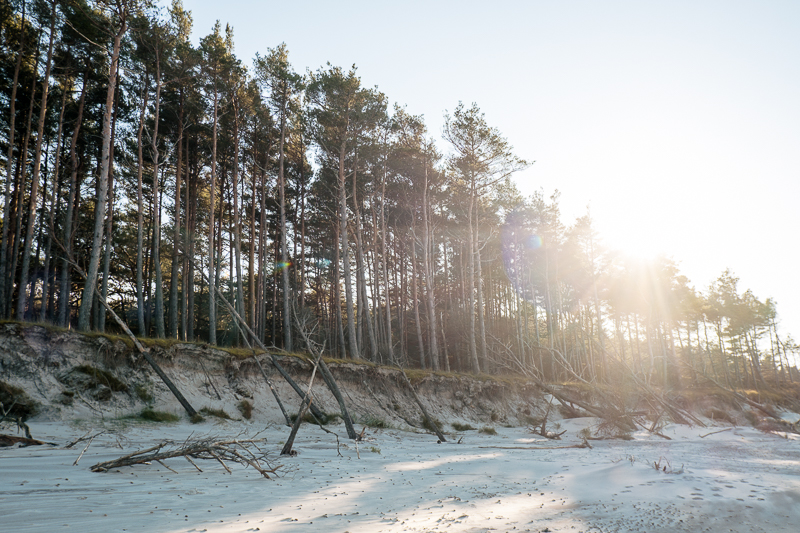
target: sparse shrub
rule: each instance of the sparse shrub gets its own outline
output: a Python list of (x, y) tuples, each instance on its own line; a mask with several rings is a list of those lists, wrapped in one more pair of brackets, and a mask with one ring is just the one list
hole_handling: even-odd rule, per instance
[(148, 407), (141, 411), (138, 417), (143, 420), (155, 422), (168, 422), (172, 423), (177, 422), (181, 419), (179, 416), (172, 413), (168, 413), (166, 412), (153, 410), (153, 409)]
[(89, 365), (81, 365), (74, 368), (73, 372), (82, 373), (90, 378), (90, 387), (100, 385), (105, 385), (113, 391), (116, 392), (127, 391), (128, 389), (127, 385), (112, 374), (104, 370), (93, 367)]
[(592, 437), (592, 433), (590, 427), (586, 427), (582, 429), (577, 433), (578, 437), (583, 440), (587, 440), (591, 438)]
[(392, 427), (387, 421), (381, 418), (377, 417), (373, 415), (367, 415), (361, 419), (361, 423), (366, 426), (373, 428), (379, 428), (384, 429)]
[(596, 428), (595, 433), (598, 439), (611, 439), (632, 440), (633, 438), (630, 431), (624, 431), (618, 426), (620, 425), (619, 420), (614, 421), (607, 419), (603, 419)]
[(490, 415), (490, 417), (491, 421), (496, 422), (499, 420), (499, 415), (494, 411), (492, 411)]
[(670, 474), (683, 474), (684, 470), (683, 465), (678, 469), (673, 468), (670, 463), (666, 458), (660, 457), (657, 461), (653, 461), (653, 466), (655, 470), (663, 473)]
[(140, 384), (136, 384), (134, 388), (134, 392), (139, 399), (143, 402), (147, 404), (152, 404), (154, 400), (154, 396), (146, 385)]
[(375, 446), (372, 446), (368, 449), (373, 453), (381, 454), (381, 449)]
[(37, 403), (27, 395), (24, 390), (18, 387), (10, 385), (4, 382), (0, 381), (0, 402), (3, 406), (3, 412), (7, 411), (7, 415), (13, 418), (19, 418), (23, 421), (37, 414), (39, 408)]
[(486, 426), (478, 430), (479, 432), (480, 433), (488, 435), (497, 435), (495, 428), (488, 426)]
[(762, 419), (754, 426), (759, 430), (765, 433), (775, 434), (793, 432), (791, 424), (782, 420), (770, 419)]
[[(427, 430), (431, 432), (436, 432), (437, 428), (442, 428), (443, 426), (440, 420), (439, 420), (434, 417), (431, 417), (434, 419), (430, 420), (427, 418), (423, 418), (422, 423), (422, 427)], [(435, 424), (435, 428), (433, 424)]]
[(567, 419), (579, 418), (589, 416), (588, 414), (580, 410), (570, 406), (559, 404), (557, 408), (562, 418)]
[(749, 410), (744, 410), (743, 414), (748, 423), (755, 427), (758, 425), (761, 420), (758, 415), (756, 415), (753, 411)]
[[(337, 414), (331, 414), (323, 413), (323, 417), (319, 419), (319, 423), (323, 425), (327, 425), (341, 417), (341, 415)], [(302, 419), (306, 423), (317, 425), (317, 421), (314, 416), (310, 411), (306, 411)], [(291, 422), (294, 422), (297, 417), (297, 413), (290, 415)]]
[(466, 424), (462, 424), (457, 422), (454, 422), (451, 424), (454, 430), (458, 431), (462, 431), (475, 430), (476, 428), (467, 423)]
[(542, 417), (532, 416), (529, 414), (524, 414), (524, 413), (520, 416), (518, 416), (518, 419), (523, 422), (524, 425), (531, 426), (541, 426), (544, 419)]
[(200, 413), (196, 413), (190, 417), (190, 421), (192, 424), (196, 424), (201, 423), (205, 421), (205, 419)]
[(240, 412), (245, 419), (250, 420), (252, 417), (253, 405), (250, 401), (245, 399), (245, 400), (240, 401), (237, 407)]
[(231, 417), (223, 409), (219, 408), (220, 409), (215, 409), (207, 407), (203, 407), (200, 411), (200, 413), (207, 416), (211, 416), (222, 419), (231, 420)]
[(735, 424), (735, 420), (725, 411), (715, 408), (711, 408), (704, 412), (704, 416), (716, 422), (724, 422), (732, 424)]
[(56, 399), (57, 402), (63, 405), (68, 406), (73, 404), (75, 392), (71, 391), (62, 391), (60, 395)]

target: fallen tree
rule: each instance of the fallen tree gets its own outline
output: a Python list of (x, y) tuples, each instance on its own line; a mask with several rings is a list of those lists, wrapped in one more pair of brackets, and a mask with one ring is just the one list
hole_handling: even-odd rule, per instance
[(199, 471), (203, 472), (192, 459), (209, 460), (217, 460), (228, 473), (233, 473), (226, 463), (235, 462), (254, 469), (266, 478), (271, 480), (270, 473), (275, 476), (280, 466), (271, 466), (265, 452), (259, 448), (259, 444), (266, 442), (266, 439), (248, 439), (244, 440), (236, 439), (225, 440), (214, 437), (209, 437), (192, 441), (188, 440), (180, 444), (172, 441), (164, 441), (153, 447), (126, 455), (114, 460), (95, 464), (90, 469), (95, 472), (107, 472), (111, 469), (157, 462), (166, 468), (174, 472), (172, 468), (168, 467), (163, 461), (172, 458), (183, 457)]

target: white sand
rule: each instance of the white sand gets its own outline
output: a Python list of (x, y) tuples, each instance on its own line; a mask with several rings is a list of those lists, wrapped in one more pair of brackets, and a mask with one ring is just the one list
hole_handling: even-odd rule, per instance
[[(108, 423), (118, 433), (97, 438), (76, 467), (72, 465), (85, 444), (64, 450), (63, 445), (92, 429), (100, 431), (100, 424), (31, 423), (33, 437), (58, 443), (59, 447), (0, 448), (0, 532), (48, 531), (144, 531), (397, 532), (448, 531), (459, 532), (514, 531), (771, 532), (800, 530), (800, 441), (742, 427), (700, 438), (717, 428), (694, 428), (672, 425), (663, 430), (674, 439), (669, 441), (641, 432), (631, 441), (592, 441), (593, 449), (555, 449), (580, 442), (576, 432), (595, 420), (579, 419), (560, 422), (567, 433), (562, 441), (549, 441), (520, 428), (497, 428), (497, 436), (470, 431), (459, 434), (463, 442), (437, 444), (434, 436), (395, 430), (368, 431), (367, 442), (356, 444), (345, 440), (339, 458), (334, 437), (304, 425), (296, 442), (297, 457), (276, 457), (289, 430), (275, 425), (262, 434), (275, 454), (274, 463), (283, 465), (281, 477), (270, 481), (237, 464), (229, 475), (214, 461), (201, 461), (202, 474), (181, 458), (166, 462), (178, 475), (157, 464), (128, 467), (106, 473), (92, 473), (89, 466), (147, 447), (165, 438), (179, 440), (194, 435), (234, 436), (240, 433), (243, 423), (155, 425)], [(672, 474), (655, 470), (653, 461), (671, 464)], [(264, 427), (246, 423), (246, 434), (251, 435)], [(505, 449), (513, 447), (548, 447), (553, 449)], [(343, 427), (332, 428), (344, 436)]]

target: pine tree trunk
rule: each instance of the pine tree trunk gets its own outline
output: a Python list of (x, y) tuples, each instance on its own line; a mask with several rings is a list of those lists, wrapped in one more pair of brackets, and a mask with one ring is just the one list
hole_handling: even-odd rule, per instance
[[(15, 66), (9, 103), (10, 109), (8, 144), (6, 166), (6, 178), (3, 213), (2, 243), (0, 247), (0, 317), (6, 318), (6, 302), (11, 300), (11, 293), (13, 289), (13, 283), (7, 284), (7, 280), (13, 279), (13, 274), (7, 272), (8, 260), (9, 228), (13, 174), (13, 156), (16, 128), (16, 96), (19, 83), (19, 74), (21, 67), (24, 49), (24, 38), (17, 51), (17, 60)], [(23, 2), (21, 18), (22, 22), (21, 27), (25, 28), (25, 14), (26, 2)]]
[[(47, 321), (48, 317), (48, 301), (53, 292), (50, 269), (52, 260), (51, 253), (52, 248), (53, 232), (55, 228), (55, 214), (60, 204), (61, 184), (60, 172), (61, 152), (62, 135), (66, 103), (66, 97), (69, 92), (65, 82), (62, 98), (56, 137), (57, 141), (55, 153), (55, 162), (53, 174), (55, 183), (55, 190), (51, 198), (49, 214), (47, 238), (47, 243), (45, 247), (45, 254), (42, 297), (42, 319)], [(0, 277), (3, 271), (0, 268)]]
[[(114, 170), (113, 166), (114, 156), (114, 146), (113, 139), (115, 139), (116, 125), (118, 109), (118, 98), (115, 97), (115, 105), (111, 136), (112, 142), (110, 153), (110, 162), (108, 182), (108, 196), (109, 196), (106, 226), (106, 238), (103, 262), (103, 273), (101, 289), (101, 296), (107, 303), (108, 299), (108, 285), (110, 270), (111, 253), (113, 246), (113, 235), (112, 231), (113, 227), (114, 203)], [(105, 331), (106, 309), (101, 305), (97, 305), (98, 318), (97, 325), (97, 329), (102, 332)]]
[(161, 211), (162, 199), (159, 174), (160, 166), (160, 155), (158, 145), (158, 132), (159, 128), (162, 81), (161, 62), (161, 43), (156, 41), (156, 89), (154, 101), (154, 124), (151, 142), (151, 146), (153, 161), (153, 197), (154, 201), (153, 220), (153, 240), (152, 265), (155, 276), (155, 317), (156, 337), (161, 338), (166, 337), (164, 318), (164, 306), (162, 272), (160, 257), (161, 235)]
[(391, 309), (391, 302), (389, 286), (387, 243), (387, 235), (385, 209), (386, 189), (386, 162), (384, 162), (384, 172), (382, 177), (381, 186), (380, 220), (381, 232), (381, 257), (383, 281), (384, 285), (386, 344), (386, 348), (389, 360), (394, 362)]
[(178, 309), (179, 263), (178, 259), (181, 230), (181, 199), (183, 151), (183, 129), (184, 97), (182, 86), (179, 90), (179, 102), (177, 151), (175, 177), (174, 224), (173, 240), (172, 263), (170, 282), (169, 312), (168, 319), (170, 338), (178, 338)]
[(345, 294), (348, 336), (348, 347), (350, 357), (356, 359), (361, 358), (356, 342), (355, 320), (353, 307), (352, 288), (352, 279), (349, 255), (348, 232), (347, 225), (346, 184), (344, 168), (344, 162), (346, 154), (346, 147), (344, 142), (340, 148), (339, 157), (339, 171), (338, 178), (339, 182), (340, 202), (339, 210), (341, 249), (344, 279), (345, 283)]
[(284, 163), (285, 156), (284, 152), (287, 108), (286, 110), (288, 96), (286, 83), (284, 81), (281, 103), (278, 182), (280, 217), (280, 233), (281, 275), (283, 295), (283, 342), (285, 350), (291, 352), (293, 348), (290, 310), (289, 269), (287, 243), (287, 235)]
[(240, 316), (245, 317), (244, 304), (244, 300), (242, 280), (241, 251), (241, 223), (239, 213), (239, 136), (238, 96), (234, 108), (234, 139), (233, 148), (234, 152), (233, 173), (233, 183), (232, 192), (234, 208), (234, 218), (233, 222), (234, 238), (234, 242), (236, 293), (236, 309)]
[[(248, 314), (247, 319), (248, 325), (252, 331), (257, 332), (256, 306), (257, 294), (255, 275), (256, 230), (255, 228), (257, 197), (256, 164), (258, 153), (256, 153), (254, 159), (251, 171), (251, 205), (249, 226), (250, 234), (248, 253)], [(251, 344), (255, 342), (255, 339), (250, 339)]]
[(411, 262), (412, 292), (413, 307), (415, 327), (417, 338), (420, 367), (424, 369), (427, 367), (425, 354), (425, 350), (420, 319), (419, 308), (418, 285), (417, 280), (418, 276), (417, 267), (417, 256), (416, 252), (414, 215), (412, 211), (411, 228)]
[(485, 320), (484, 289), (482, 271), (481, 246), (479, 240), (479, 219), (476, 206), (475, 221), (474, 245), (475, 253), (474, 259), (476, 268), (475, 274), (477, 285), (477, 303), (476, 301), (478, 325), (480, 357), (481, 365), (485, 372), (488, 368), (488, 363)]
[[(369, 303), (366, 286), (366, 264), (363, 251), (363, 239), (360, 208), (356, 185), (357, 181), (355, 172), (354, 171), (353, 182), (353, 196), (355, 232), (356, 240), (357, 277), (358, 293), (361, 304), (359, 307), (359, 320), (366, 323), (367, 327), (367, 333), (370, 346), (370, 355), (373, 360), (377, 357), (377, 348), (374, 329), (370, 316)], [(356, 156), (356, 172), (357, 170), (357, 154)], [(363, 352), (363, 344), (360, 345)]]
[(79, 314), (78, 329), (85, 331), (89, 329), (91, 305), (96, 285), (99, 267), (100, 250), (103, 239), (104, 224), (108, 185), (108, 178), (110, 165), (111, 131), (111, 122), (113, 103), (117, 80), (119, 56), (122, 38), (127, 28), (127, 21), (123, 20), (119, 29), (114, 38), (102, 129), (102, 150), (100, 167), (98, 194), (95, 212), (95, 219), (91, 252)]
[(73, 240), (73, 219), (75, 215), (77, 196), (79, 187), (77, 182), (78, 168), (77, 143), (82, 123), (85, 102), (88, 86), (88, 72), (84, 72), (81, 94), (79, 100), (76, 122), (73, 131), (70, 148), (70, 159), (71, 165), (69, 185), (69, 195), (66, 206), (63, 240), (65, 248), (65, 256), (62, 266), (60, 281), (58, 319), (57, 323), (63, 327), (67, 326), (69, 321), (70, 273), (71, 267), (69, 262), (72, 258)]
[(422, 241), (423, 253), (423, 273), (425, 278), (426, 294), (426, 300), (429, 320), (428, 324), (431, 366), (435, 370), (439, 370), (439, 353), (437, 337), (435, 302), (435, 292), (433, 271), (434, 267), (432, 263), (431, 254), (431, 238), (432, 230), (429, 226), (428, 215), (429, 210), (428, 199), (428, 177), (427, 158), (426, 160), (424, 174), (424, 180), (422, 201), (423, 229), (422, 227), (423, 237)]
[[(51, 20), (48, 50), (44, 75), (34, 161), (33, 177), (32, 178), (27, 228), (23, 253), (22, 269), (20, 274), (19, 295), (17, 310), (18, 319), (24, 320), (27, 301), (26, 294), (29, 279), (30, 256), (36, 219), (38, 198), (38, 193), (41, 165), (42, 147), (44, 135), (44, 128), (47, 109), (48, 92), (55, 37), (56, 7), (57, 2), (52, 0)], [(30, 293), (30, 299), (31, 305), (35, 294), (35, 284), (33, 284)]]
[(146, 67), (142, 94), (138, 129), (137, 134), (138, 157), (137, 166), (137, 229), (136, 274), (137, 317), (139, 336), (145, 337), (147, 330), (145, 320), (145, 310), (143, 270), (144, 232), (143, 177), (144, 162), (143, 147), (143, 131), (145, 123), (145, 112), (147, 108), (149, 93), (149, 71)]
[(218, 123), (218, 107), (219, 99), (215, 81), (214, 91), (213, 114), (212, 151), (212, 165), (210, 191), (210, 210), (208, 254), (209, 272), (208, 280), (209, 294), (209, 344), (216, 345), (217, 341), (216, 336), (216, 327), (217, 323), (216, 316), (215, 288), (216, 283), (215, 268), (215, 251), (214, 246), (215, 238), (214, 224), (216, 200), (217, 145)]
[[(12, 280), (16, 278), (23, 224), (23, 215), (24, 193), (26, 188), (28, 151), (30, 139), (34, 106), (36, 98), (36, 76), (34, 75), (31, 82), (31, 93), (30, 100), (21, 152), (20, 156), (17, 161), (17, 174), (15, 178), (16, 196), (11, 210), (15, 229), (13, 242), (8, 245), (11, 249), (11, 266), (7, 279)], [(13, 309), (12, 299), (13, 295), (13, 281), (11, 280), (6, 304), (6, 316), (11, 316)], [(40, 41), (37, 41), (37, 51), (33, 69), (34, 73), (38, 72), (38, 64), (40, 53), (39, 47)], [(24, 298), (24, 290), (18, 286), (18, 298)]]
[(475, 222), (473, 217), (474, 213), (475, 197), (474, 187), (470, 194), (470, 202), (468, 212), (468, 249), (467, 272), (468, 317), (469, 321), (469, 350), (472, 369), (474, 373), (479, 373), (481, 369), (478, 358), (476, 332), (476, 325), (475, 278), (476, 250), (474, 237), (475, 233)]

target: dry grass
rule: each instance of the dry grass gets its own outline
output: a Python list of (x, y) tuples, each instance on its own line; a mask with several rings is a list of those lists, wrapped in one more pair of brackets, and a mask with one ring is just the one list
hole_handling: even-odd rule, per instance
[(199, 410), (202, 415), (211, 416), (222, 419), (229, 420), (233, 419), (221, 408), (217, 409), (213, 408), (205, 407)]
[(249, 420), (252, 418), (253, 406), (252, 402), (245, 399), (238, 403), (237, 407), (240, 412), (245, 419)]
[(0, 415), (6, 411), (9, 417), (25, 420), (37, 414), (39, 409), (37, 402), (30, 398), (24, 390), (18, 387), (0, 381), (0, 402), (3, 406), (3, 410)]

